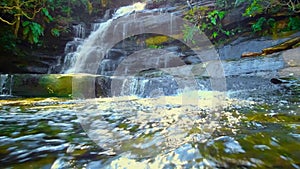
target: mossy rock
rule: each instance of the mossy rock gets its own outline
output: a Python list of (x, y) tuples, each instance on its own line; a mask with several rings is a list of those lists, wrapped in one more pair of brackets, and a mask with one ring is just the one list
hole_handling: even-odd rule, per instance
[(166, 36), (162, 35), (158, 35), (160, 36), (154, 36), (146, 39), (145, 41), (147, 46), (150, 47), (148, 46), (153, 46), (160, 45), (170, 40), (170, 38)]
[(107, 81), (102, 76), (88, 75), (66, 74), (17, 74), (13, 76), (13, 82), (11, 88), (13, 96), (32, 97), (75, 97), (80, 96), (88, 90), (90, 94), (91, 92), (93, 97), (101, 97), (105, 93), (102, 90), (106, 84), (101, 84)]
[(41, 87), (46, 88), (47, 91), (50, 96), (69, 97), (71, 96), (72, 92), (72, 80), (73, 76), (67, 75), (61, 75), (51, 74), (47, 76), (42, 76), (40, 80), (39, 81), (39, 85), (40, 83)]

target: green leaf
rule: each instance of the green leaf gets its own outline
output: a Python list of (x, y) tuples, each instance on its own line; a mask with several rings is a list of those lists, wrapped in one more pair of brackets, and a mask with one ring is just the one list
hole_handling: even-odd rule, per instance
[(259, 19), (257, 22), (252, 25), (252, 28), (254, 32), (257, 32), (262, 30), (264, 22), (266, 22), (266, 18), (262, 17), (260, 18)]
[(201, 28), (201, 30), (205, 30), (207, 28), (207, 24), (206, 23), (202, 23)]
[(289, 19), (288, 28), (291, 30), (300, 30), (300, 18), (298, 17), (290, 17)]
[(219, 35), (218, 34), (217, 32), (213, 32), (212, 37), (215, 38)]
[(33, 41), (34, 43), (38, 43), (39, 42), (39, 38), (37, 36), (33, 36)]
[(221, 11), (217, 14), (219, 18), (221, 20), (224, 18), (225, 14), (225, 12), (224, 11)]
[(29, 27), (25, 27), (23, 31), (23, 35), (25, 38), (28, 34), (30, 30)]
[(248, 16), (252, 17), (250, 16), (256, 16), (254, 15), (260, 14), (262, 13), (264, 8), (263, 7), (258, 1), (260, 0), (254, 0), (249, 7), (248, 7), (243, 15), (244, 16)]
[(216, 21), (217, 23), (216, 18), (212, 17), (213, 18), (210, 18), (212, 24), (215, 25), (216, 25)]
[(59, 37), (60, 35), (60, 31), (58, 29), (54, 28), (52, 29), (51, 30), (51, 34), (56, 37)]
[(50, 22), (53, 21), (53, 17), (49, 14), (49, 12), (46, 8), (42, 8), (42, 12), (47, 18), (47, 20), (48, 18)]
[(29, 42), (33, 44), (34, 43), (38, 43), (39, 41), (39, 37), (43, 35), (44, 28), (39, 24), (35, 22), (27, 21), (23, 22), (22, 24), (24, 28), (23, 31), (23, 38), (28, 40)]
[(31, 23), (30, 21), (24, 21), (22, 24), (23, 27), (25, 27)]
[(271, 18), (270, 17), (267, 21), (267, 24), (273, 28), (275, 27), (275, 19)]

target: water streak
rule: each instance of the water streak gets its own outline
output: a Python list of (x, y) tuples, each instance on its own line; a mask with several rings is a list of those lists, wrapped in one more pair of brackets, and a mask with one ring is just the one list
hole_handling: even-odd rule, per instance
[(13, 77), (13, 75), (5, 74), (4, 74), (0, 74), (0, 96), (11, 96), (12, 94)]

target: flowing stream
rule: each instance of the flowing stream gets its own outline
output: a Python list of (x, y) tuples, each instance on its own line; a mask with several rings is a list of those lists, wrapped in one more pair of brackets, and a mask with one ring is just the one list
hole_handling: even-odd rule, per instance
[[(300, 127), (299, 122), (300, 112), (298, 92), (294, 91), (275, 90), (265, 95), (253, 92), (249, 100), (230, 99), (226, 96), (223, 101), (213, 92), (198, 92), (199, 102), (195, 105), (182, 104), (181, 96), (168, 96), (157, 98), (120, 97), (116, 98), (77, 100), (69, 100), (53, 98), (17, 98), (0, 101), (0, 128), (1, 132), (0, 141), (0, 152), (2, 168), (125, 168), (135, 168), (134, 166), (141, 168), (199, 168), (203, 167), (218, 168), (233, 168), (299, 168)], [(220, 105), (216, 106), (216, 101), (220, 101)]]

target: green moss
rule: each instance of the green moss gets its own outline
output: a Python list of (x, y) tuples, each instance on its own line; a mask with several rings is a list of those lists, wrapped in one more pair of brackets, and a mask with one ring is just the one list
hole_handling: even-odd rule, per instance
[(40, 80), (39, 83), (40, 83), (42, 87), (46, 89), (49, 95), (50, 96), (69, 97), (71, 96), (72, 92), (72, 76), (64, 75), (51, 75), (47, 76), (43, 76)]
[(147, 47), (156, 46), (161, 45), (163, 43), (167, 42), (169, 39), (169, 37), (161, 35), (157, 36), (156, 36), (148, 38), (145, 40)]
[[(38, 75), (34, 74), (19, 74), (13, 76), (13, 80), (12, 93), (14, 96), (37, 97), (66, 97), (68, 98), (72, 96), (77, 97), (88, 96), (95, 97), (97, 94), (101, 96), (105, 94), (101, 87), (102, 84), (103, 83), (106, 83), (104, 78), (97, 76), (85, 74), (86, 75), (78, 74), (61, 74), (63, 75), (57, 74), (42, 74)], [(101, 84), (96, 84), (97, 81)]]

